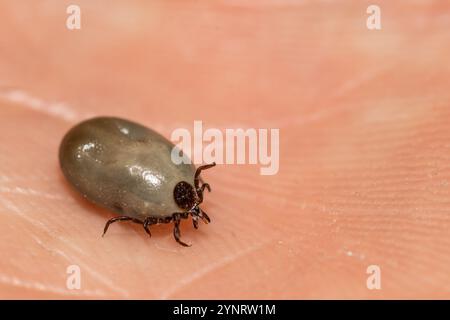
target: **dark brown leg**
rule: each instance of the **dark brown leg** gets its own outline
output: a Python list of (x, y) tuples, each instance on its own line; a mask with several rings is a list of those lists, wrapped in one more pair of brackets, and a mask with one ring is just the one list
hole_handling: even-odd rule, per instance
[(192, 245), (189, 245), (180, 240), (181, 235), (180, 230), (180, 220), (181, 218), (179, 213), (175, 213), (173, 216), (174, 224), (174, 228), (173, 232), (175, 240), (180, 244), (183, 246), (188, 247)]
[(195, 229), (198, 229), (198, 220), (201, 219), (206, 224), (210, 223), (211, 221), (209, 217), (201, 208), (197, 207), (197, 210), (191, 211), (189, 212), (192, 217), (192, 219), (193, 225)]
[(209, 184), (208, 183), (204, 183), (197, 189), (196, 190), (197, 194), (199, 198), (199, 203), (202, 203), (203, 201), (203, 196), (205, 188), (210, 192), (211, 192), (211, 189)]
[(151, 237), (151, 233), (149, 229), (149, 226), (154, 224), (156, 223), (153, 218), (152, 218), (149, 217), (144, 220), (143, 227), (146, 233)]
[[(200, 187), (202, 188), (202, 192), (205, 188), (206, 187), (208, 190), (210, 192), (211, 192), (211, 188), (209, 184), (204, 182), (204, 181), (200, 175), (199, 177), (199, 182), (201, 183)], [(205, 187), (203, 186), (205, 185)]]
[(203, 193), (205, 189), (205, 188), (209, 191), (207, 192), (211, 192), (211, 188), (209, 184), (207, 183), (205, 183), (201, 185), (201, 192)]
[(216, 164), (214, 161), (213, 163), (205, 165), (198, 167), (195, 173), (194, 180), (196, 188), (197, 187), (200, 180), (199, 176), (200, 176), (201, 171), (208, 169), (215, 166)]
[(211, 222), (211, 221), (209, 217), (206, 212), (199, 208), (200, 210), (200, 215), (199, 215), (200, 217), (206, 224)]
[(142, 223), (142, 222), (134, 218), (126, 216), (117, 216), (119, 217), (114, 217), (108, 220), (106, 224), (105, 223), (104, 231), (102, 237), (104, 236), (108, 229), (110, 225), (111, 224), (118, 221), (127, 221), (131, 220), (136, 223)]
[(198, 216), (196, 215), (192, 215), (192, 219), (193, 225), (195, 229), (198, 229)]
[(194, 182), (195, 188), (199, 197), (202, 203), (203, 198), (203, 194), (204, 188), (208, 188), (209, 192), (210, 191), (210, 187), (209, 184), (205, 183), (204, 183), (200, 189), (199, 185), (200, 179), (200, 175), (201, 171), (208, 169), (215, 166), (217, 164), (214, 162), (211, 164), (205, 165), (198, 167), (195, 173), (194, 180)]

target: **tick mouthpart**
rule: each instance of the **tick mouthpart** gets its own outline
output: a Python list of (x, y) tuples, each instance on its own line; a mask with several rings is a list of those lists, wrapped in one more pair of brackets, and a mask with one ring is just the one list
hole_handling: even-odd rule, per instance
[(193, 217), (197, 217), (201, 219), (206, 224), (210, 223), (211, 221), (209, 217), (206, 213), (206, 212), (201, 209), (198, 205), (198, 204), (189, 210), (189, 212)]

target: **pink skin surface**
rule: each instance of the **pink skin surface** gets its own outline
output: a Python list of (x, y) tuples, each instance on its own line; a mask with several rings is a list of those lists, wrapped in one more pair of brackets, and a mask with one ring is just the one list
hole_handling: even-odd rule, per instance
[[(83, 28), (71, 31), (66, 28), (66, 8), (72, 1), (49, 1), (3, 1), (0, 5), (0, 242), (0, 298), (368, 298), (450, 298), (450, 68), (450, 5), (440, 1), (376, 1), (382, 11), (382, 30), (372, 32), (366, 28), (367, 6), (372, 3), (364, 1), (237, 0), (227, 1), (80, 1)], [(89, 204), (70, 187), (60, 172), (57, 156), (59, 144), (66, 131), (76, 123), (93, 115), (120, 116), (143, 123), (169, 137), (174, 128), (192, 128), (193, 120), (202, 120), (205, 128), (280, 128), (280, 167), (277, 175), (261, 176), (256, 165), (219, 165), (203, 175), (214, 191), (206, 195), (203, 207), (213, 222), (194, 231), (190, 220), (182, 222), (182, 239), (194, 245), (184, 249), (173, 240), (172, 225), (153, 226), (151, 240), (139, 225), (124, 222), (112, 225), (106, 236), (101, 239), (102, 227), (113, 214)], [(81, 271), (81, 290), (66, 289), (67, 266), (78, 265)], [(368, 290), (366, 268), (377, 264), (381, 270), (381, 290)]]

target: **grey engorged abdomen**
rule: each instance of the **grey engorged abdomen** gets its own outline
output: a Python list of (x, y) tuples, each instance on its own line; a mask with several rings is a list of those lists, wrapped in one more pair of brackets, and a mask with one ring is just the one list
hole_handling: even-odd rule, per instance
[(118, 214), (132, 217), (141, 221), (150, 216), (160, 218), (168, 217), (181, 210), (174, 201), (174, 187), (182, 180), (194, 185), (195, 166), (188, 164), (177, 165), (171, 161), (171, 152), (174, 145), (155, 131), (133, 122), (122, 119), (109, 117), (99, 117), (82, 122), (70, 130), (65, 136), (61, 144), (59, 152), (60, 165), (65, 176), (74, 187), (89, 200), (113, 211)]
[(118, 214), (106, 222), (103, 232), (104, 236), (112, 223), (119, 221), (130, 221), (141, 224), (147, 234), (151, 236), (149, 227), (154, 224), (174, 222), (173, 234), (175, 239), (182, 246), (190, 246), (181, 240), (180, 221), (192, 217), (193, 226), (197, 229), (199, 219), (208, 224), (211, 220), (208, 215), (199, 207), (204, 198), (204, 190), (212, 191), (209, 185), (201, 180), (200, 174), (203, 170), (216, 166), (214, 162), (196, 168), (190, 164), (177, 165), (172, 161), (171, 156), (174, 145), (158, 133), (137, 123), (122, 119), (110, 117), (98, 117), (83, 122), (75, 126), (64, 136), (59, 149), (59, 159), (62, 170), (66, 178), (85, 198)]

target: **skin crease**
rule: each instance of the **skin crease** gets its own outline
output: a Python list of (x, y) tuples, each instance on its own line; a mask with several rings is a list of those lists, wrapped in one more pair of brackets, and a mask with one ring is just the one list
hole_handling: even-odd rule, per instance
[[(376, 1), (382, 10), (382, 30), (372, 32), (365, 27), (369, 1), (216, 1), (136, 1), (118, 2), (77, 1), (82, 11), (82, 30), (69, 31), (65, 27), (67, 1), (10, 1), (0, 4), (0, 234), (0, 298), (8, 298), (404, 298), (450, 298), (450, 204), (449, 199), (450, 177), (450, 103), (448, 58), (450, 54), (450, 5), (442, 1)], [(202, 120), (205, 128), (280, 128), (280, 168), (275, 176), (261, 176), (257, 165), (219, 165), (203, 175), (212, 188), (203, 205), (213, 222), (194, 231), (190, 221), (182, 221), (182, 238), (194, 246), (185, 249), (173, 241), (170, 225), (153, 227), (151, 240), (136, 223), (117, 223), (101, 238), (104, 222), (113, 215), (88, 203), (74, 191), (65, 180), (58, 165), (58, 146), (66, 131), (79, 121), (95, 115), (121, 116), (141, 123), (168, 137), (175, 128), (192, 128), (193, 120)], [(67, 266), (79, 265), (83, 284), (79, 291), (66, 289)], [(366, 268), (377, 264), (381, 270), (381, 290), (368, 290)]]

